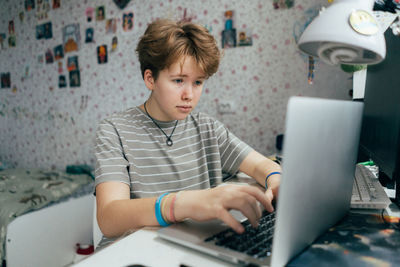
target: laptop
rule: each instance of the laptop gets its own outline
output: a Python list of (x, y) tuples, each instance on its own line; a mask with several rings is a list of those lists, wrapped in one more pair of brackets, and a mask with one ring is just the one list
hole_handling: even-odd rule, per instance
[(273, 233), (271, 253), (261, 258), (256, 257), (205, 241), (212, 235), (230, 227), (218, 220), (206, 222), (197, 222), (189, 220), (160, 229), (157, 233), (159, 237), (171, 241), (236, 264), (252, 264), (264, 266), (284, 266), (295, 256), (312, 244), (314, 240), (345, 216), (349, 210), (359, 141), (363, 104), (359, 102), (303, 97), (293, 97), (289, 99), (286, 116), (285, 135), (283, 150), (282, 177), (275, 215), (275, 229)]

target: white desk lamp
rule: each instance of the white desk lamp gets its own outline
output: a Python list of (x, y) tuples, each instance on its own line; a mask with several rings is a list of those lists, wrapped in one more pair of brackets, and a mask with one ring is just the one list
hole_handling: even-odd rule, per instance
[(331, 65), (346, 64), (375, 64), (380, 62), (385, 58), (386, 52), (386, 46), (383, 33), (379, 28), (378, 24), (372, 12), (375, 0), (336, 0), (327, 8), (322, 10), (318, 16), (310, 23), (302, 34), (298, 42), (299, 49), (312, 56), (321, 58), (325, 62)]

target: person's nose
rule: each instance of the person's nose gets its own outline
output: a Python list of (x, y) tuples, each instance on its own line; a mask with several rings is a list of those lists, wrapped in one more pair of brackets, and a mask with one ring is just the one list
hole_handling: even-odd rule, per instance
[(186, 101), (189, 101), (193, 99), (193, 85), (189, 83), (190, 84), (187, 84), (184, 88), (182, 96), (182, 99)]

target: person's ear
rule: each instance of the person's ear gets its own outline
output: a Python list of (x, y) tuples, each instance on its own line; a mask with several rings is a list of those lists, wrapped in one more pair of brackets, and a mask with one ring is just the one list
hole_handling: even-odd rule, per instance
[(152, 71), (148, 69), (146, 69), (143, 76), (146, 87), (150, 90), (153, 90), (155, 85), (154, 86), (155, 81), (152, 74)]

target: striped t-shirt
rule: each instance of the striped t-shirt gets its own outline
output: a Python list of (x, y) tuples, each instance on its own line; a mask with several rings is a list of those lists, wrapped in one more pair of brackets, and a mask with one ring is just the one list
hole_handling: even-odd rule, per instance
[[(185, 120), (178, 121), (176, 128), (172, 135), (173, 145), (169, 147), (166, 143), (167, 138), (146, 113), (138, 107), (134, 107), (123, 112), (117, 113), (102, 121), (98, 126), (95, 152), (97, 160), (95, 175), (95, 185), (108, 181), (118, 181), (130, 185), (131, 198), (141, 198), (158, 196), (165, 192), (173, 192), (184, 190), (206, 189), (217, 185), (222, 182), (222, 173), (235, 173), (246, 156), (252, 149), (226, 129), (223, 124), (203, 113), (190, 114)], [(167, 122), (155, 121), (163, 130), (169, 136), (174, 128), (176, 121)]]

